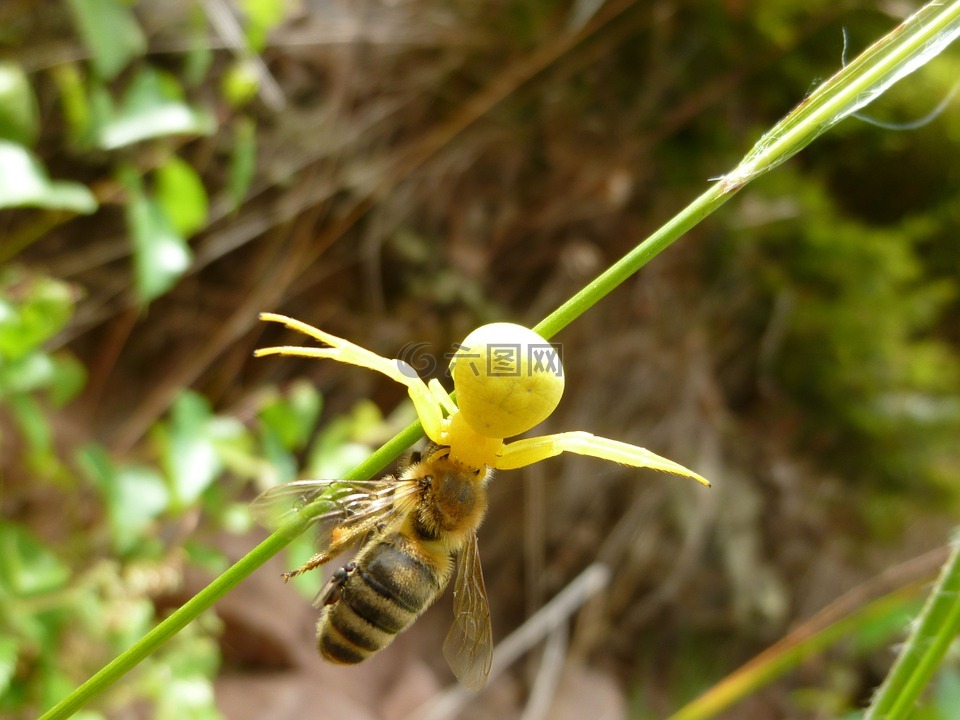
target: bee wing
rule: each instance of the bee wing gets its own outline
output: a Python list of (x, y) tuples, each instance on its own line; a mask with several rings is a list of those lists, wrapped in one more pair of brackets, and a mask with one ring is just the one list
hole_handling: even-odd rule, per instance
[(324, 480), (300, 480), (276, 486), (259, 495), (251, 504), (251, 514), (258, 523), (269, 529), (274, 529), (315, 503), (326, 503), (327, 508), (311, 509), (315, 514), (309, 521), (317, 527), (317, 550), (321, 552), (347, 545), (352, 540), (382, 524), (389, 524), (394, 518), (408, 511), (409, 501), (417, 491), (417, 482), (398, 481), (391, 475), (377, 480), (363, 481)]
[(332, 491), (340, 481), (334, 480), (299, 480), (274, 486), (257, 496), (250, 504), (250, 511), (253, 518), (260, 525), (270, 530), (275, 530), (285, 522), (298, 514), (307, 505), (325, 492)]
[(445, 640), (443, 647), (444, 656), (461, 684), (472, 690), (479, 690), (484, 686), (491, 669), (493, 650), (492, 630), (488, 603), (477, 546), (477, 534), (473, 533), (457, 556), (457, 574), (454, 591), (454, 623)]

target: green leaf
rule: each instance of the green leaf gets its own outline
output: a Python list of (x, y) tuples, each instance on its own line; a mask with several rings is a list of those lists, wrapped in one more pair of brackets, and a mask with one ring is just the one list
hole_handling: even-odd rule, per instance
[(43, 342), (52, 337), (64, 327), (72, 315), (75, 301), (74, 292), (70, 285), (54, 278), (29, 273), (16, 265), (0, 270), (0, 358), (17, 359), (25, 356), (37, 349)]
[(261, 453), (269, 468), (269, 474), (274, 476), (276, 482), (284, 482), (295, 479), (298, 469), (297, 459), (293, 453), (303, 448), (315, 429), (322, 405), (322, 397), (313, 386), (305, 382), (293, 384), (288, 397), (276, 396), (265, 403), (258, 414), (261, 425)]
[(190, 134), (209, 135), (217, 128), (213, 117), (207, 112), (193, 108), (184, 100), (182, 90), (176, 78), (151, 68), (144, 68), (133, 80), (117, 113), (99, 129), (99, 144), (101, 148), (109, 150), (127, 146), (147, 139), (178, 134)]
[[(230, 565), (230, 561), (223, 551), (210, 545), (205, 541), (195, 541), (187, 540), (184, 544), (183, 548), (187, 555), (188, 561), (191, 565), (197, 566), (212, 574), (218, 574)], [(231, 532), (239, 534), (249, 531), (252, 524), (249, 515), (248, 505), (244, 503), (231, 503), (226, 510), (226, 515), (233, 515), (233, 506), (240, 506), (246, 518), (245, 524), (239, 531), (225, 524), (226, 528)]]
[(131, 59), (144, 53), (147, 46), (146, 40), (129, 5), (119, 0), (67, 0), (81, 38), (92, 55), (93, 67), (97, 74), (105, 79), (112, 79), (124, 68)]
[[(223, 527), (230, 532), (236, 534), (244, 534), (250, 531), (253, 526), (248, 503), (231, 503), (225, 508), (221, 514), (220, 521)], [(221, 570), (229, 564), (225, 562)]]
[[(154, 668), (146, 683), (155, 690), (155, 711), (153, 716), (158, 720), (178, 720), (186, 717), (199, 720), (221, 720), (215, 706), (212, 681), (219, 665), (220, 656), (216, 642), (211, 638), (194, 635), (181, 637), (179, 643), (168, 652)], [(208, 630), (212, 635), (220, 625), (215, 617), (205, 616), (199, 624), (211, 626)]]
[(62, 181), (51, 181), (41, 163), (25, 147), (6, 141), (0, 140), (0, 167), (3, 171), (0, 175), (0, 208), (28, 206), (71, 211), (84, 214), (92, 213), (97, 207), (97, 203), (92, 193), (84, 186), (78, 183)]
[(37, 456), (46, 455), (52, 448), (52, 432), (46, 414), (34, 397), (26, 394), (19, 394), (8, 398), (7, 402), (31, 453)]
[(105, 716), (99, 712), (91, 710), (81, 710), (72, 716), (72, 720), (106, 720)]
[(206, 225), (208, 214), (208, 198), (200, 177), (188, 163), (177, 157), (172, 157), (156, 171), (156, 198), (163, 207), (175, 231), (186, 238)]
[(225, 462), (250, 453), (250, 434), (236, 418), (213, 416), (207, 400), (197, 393), (185, 391), (176, 400), (172, 408), (169, 421), (156, 425), (152, 431), (171, 489), (176, 509), (182, 509), (193, 505), (224, 469)]
[(292, 386), (288, 398), (278, 397), (263, 407), (259, 414), (260, 420), (277, 438), (285, 450), (300, 450), (315, 428), (322, 405), (321, 395), (313, 386), (306, 382), (299, 382)]
[(8, 593), (17, 597), (28, 597), (52, 591), (61, 588), (69, 578), (69, 569), (45, 546), (34, 536), (21, 527), (0, 519), (0, 557), (4, 558), (0, 566), (0, 586)]
[(250, 431), (236, 418), (232, 417), (214, 416), (207, 424), (206, 431), (214, 446), (223, 468), (240, 477), (255, 477), (260, 473), (264, 460), (254, 445), (254, 439)]
[(960, 706), (960, 674), (954, 667), (945, 667), (940, 671), (935, 690), (935, 702), (943, 718), (949, 718)]
[(26, 75), (18, 64), (10, 62), (0, 62), (0, 138), (4, 138), (23, 145), (32, 145), (35, 141), (39, 130), (38, 123), (38, 112), (35, 98)]
[(46, 387), (52, 380), (54, 373), (54, 364), (49, 355), (39, 352), (35, 352), (12, 360), (7, 360), (0, 357), (0, 399), (11, 398), (27, 394)]
[(19, 649), (19, 643), (15, 638), (7, 636), (7, 637), (0, 636), (0, 698), (4, 695), (9, 687), (16, 670), (17, 660)]
[(105, 450), (101, 446), (89, 445), (78, 453), (77, 462), (89, 478), (99, 489), (105, 500), (114, 544), (120, 552), (128, 551), (135, 545), (151, 522), (169, 506), (169, 494), (162, 475), (153, 468), (140, 466), (118, 467), (113, 464)]
[[(114, 99), (108, 88), (98, 81), (91, 79), (86, 84), (85, 97), (87, 101), (86, 109), (87, 115), (84, 119), (87, 123), (82, 135), (78, 136), (81, 140), (82, 144), (86, 146), (99, 146), (101, 142), (101, 136), (104, 128), (110, 124), (117, 114)], [(80, 91), (84, 91), (82, 85)]]
[(54, 364), (48, 354), (36, 352), (20, 358), (0, 364), (0, 394), (10, 396), (25, 394), (44, 388), (52, 382), (54, 371)]
[(127, 188), (130, 198), (126, 205), (127, 223), (132, 237), (135, 274), (135, 288), (140, 302), (146, 304), (168, 290), (189, 266), (191, 259), (191, 254), (187, 243), (174, 229), (162, 206), (144, 193), (141, 180), (133, 169), (128, 168), (121, 172), (121, 181)]
[(366, 441), (372, 433), (382, 425), (382, 414), (376, 404), (370, 401), (360, 401), (353, 408), (349, 414), (336, 418), (317, 437), (309, 452), (307, 463), (308, 476), (327, 478), (335, 478), (342, 477), (363, 458), (369, 455), (370, 447)]
[(258, 52), (262, 50), (265, 45), (269, 31), (284, 19), (287, 9), (287, 0), (242, 0), (241, 6), (247, 16), (247, 23), (246, 32), (248, 42), (251, 48)]
[(235, 132), (228, 174), (227, 191), (235, 207), (239, 206), (243, 201), (252, 181), (256, 165), (256, 126), (252, 119), (243, 117), (235, 125)]
[(190, 36), (186, 44), (190, 47), (186, 52), (182, 75), (186, 85), (192, 87), (200, 85), (206, 76), (214, 60), (214, 53), (207, 36), (208, 21), (202, 7), (198, 4), (189, 9), (187, 20), (188, 26), (184, 31)]
[(172, 409), (169, 442), (166, 449), (164, 463), (171, 479), (176, 502), (180, 507), (191, 506), (216, 477), (222, 468), (215, 446), (206, 429), (212, 417), (208, 402), (198, 394), (187, 391), (178, 397)]
[(189, 717), (198, 720), (220, 720), (221, 716), (216, 710), (214, 699), (213, 687), (209, 679), (198, 675), (184, 677), (180, 676), (174, 677), (166, 686), (158, 701), (156, 720), (176, 720), (180, 718)]
[(248, 59), (242, 59), (235, 62), (224, 74), (221, 84), (221, 92), (228, 103), (235, 109), (242, 107), (255, 98), (260, 86), (259, 78), (252, 62)]
[(83, 388), (86, 382), (86, 368), (76, 357), (66, 353), (59, 353), (53, 357), (55, 370), (50, 389), (50, 400), (56, 407), (61, 407), (74, 398)]
[[(71, 141), (77, 144), (88, 144), (92, 141), (90, 135), (92, 120), (92, 98), (88, 99), (84, 78), (75, 63), (66, 63), (55, 66), (51, 71), (51, 75), (57, 86), (59, 98)], [(91, 89), (91, 96), (96, 92)]]
[(114, 530), (114, 538), (121, 548), (127, 548), (139, 537), (152, 521), (166, 509), (169, 503), (169, 495), (161, 474), (152, 467), (140, 466), (133, 466), (119, 470), (114, 477), (115, 485), (110, 511), (111, 519)]
[(298, 468), (298, 462), (293, 453), (285, 449), (280, 438), (270, 427), (264, 426), (261, 433), (260, 442), (260, 451), (268, 469), (264, 476), (271, 478), (271, 483), (287, 482), (296, 479)]

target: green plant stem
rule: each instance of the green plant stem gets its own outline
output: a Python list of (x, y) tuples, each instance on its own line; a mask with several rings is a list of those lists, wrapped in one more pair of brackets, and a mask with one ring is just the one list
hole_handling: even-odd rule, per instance
[[(747, 184), (792, 156), (837, 122), (879, 96), (891, 84), (936, 56), (960, 31), (960, 0), (944, 6), (932, 1), (822, 85), (793, 112), (766, 133), (736, 168), (718, 181), (692, 203), (535, 327), (547, 339), (563, 329)], [(133, 667), (282, 548), (307, 527), (306, 508), (303, 518), (282, 527), (159, 625), (41, 717), (41, 720), (59, 720), (67, 717)], [(369, 479), (423, 435), (419, 423), (413, 423), (344, 478), (352, 480)]]
[(909, 715), (923, 690), (934, 672), (940, 664), (948, 648), (960, 633), (960, 530), (953, 539), (951, 553), (913, 628), (894, 665), (875, 696), (864, 716), (864, 720), (901, 720)]

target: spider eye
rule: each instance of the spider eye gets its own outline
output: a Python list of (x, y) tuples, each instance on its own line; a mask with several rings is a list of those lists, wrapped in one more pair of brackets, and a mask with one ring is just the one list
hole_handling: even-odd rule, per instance
[(463, 340), (451, 364), (452, 372), (460, 413), (472, 430), (485, 437), (506, 438), (525, 432), (549, 416), (559, 403), (564, 387), (563, 369), (556, 349), (546, 340), (530, 329), (511, 323), (494, 323), (478, 327)]

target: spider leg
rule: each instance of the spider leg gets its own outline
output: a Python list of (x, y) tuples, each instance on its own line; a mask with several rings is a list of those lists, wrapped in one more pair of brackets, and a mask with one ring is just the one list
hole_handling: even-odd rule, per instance
[(449, 416), (459, 411), (457, 405), (453, 402), (448, 393), (443, 387), (438, 380), (434, 378), (429, 381), (428, 388), (439, 403)]
[(550, 435), (523, 439), (506, 444), (496, 463), (496, 469), (513, 469), (526, 466), (557, 455), (567, 452), (604, 459), (634, 467), (646, 467), (692, 478), (707, 486), (711, 485), (705, 478), (679, 464), (639, 447), (607, 438), (595, 436), (584, 431), (574, 431)]
[(428, 437), (438, 443), (443, 425), (441, 403), (410, 365), (399, 359), (388, 359), (350, 342), (295, 319), (275, 313), (260, 313), (261, 320), (280, 323), (319, 341), (331, 347), (317, 348), (294, 346), (277, 346), (258, 349), (254, 354), (259, 357), (273, 354), (330, 359), (380, 372), (393, 380), (406, 386), (424, 430)]

